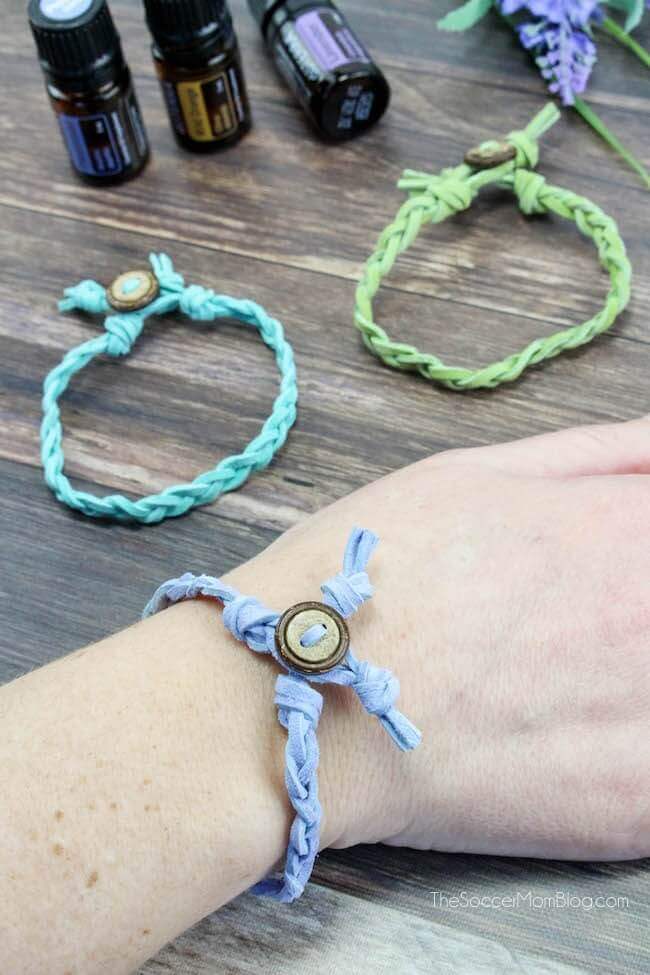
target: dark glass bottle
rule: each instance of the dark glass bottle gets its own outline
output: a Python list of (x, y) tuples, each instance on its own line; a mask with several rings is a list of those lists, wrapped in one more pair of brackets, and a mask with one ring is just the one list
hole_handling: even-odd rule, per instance
[(250, 129), (251, 118), (238, 45), (226, 0), (145, 0), (147, 22), (153, 38), (152, 55), (173, 130), (179, 144), (186, 149), (199, 152), (209, 152), (234, 144)]
[(248, 0), (250, 10), (260, 26), (266, 45), (277, 67), (296, 96), (320, 135), (329, 140), (340, 141), (354, 137), (369, 128), (382, 116), (389, 102), (390, 90), (387, 81), (338, 9), (328, 0)]
[(46, 82), (46, 88), (74, 169), (83, 180), (95, 185), (112, 184), (133, 177), (142, 169), (149, 155), (148, 142), (133, 88), (129, 69), (123, 57), (120, 40), (105, 0), (30, 0), (28, 15)]

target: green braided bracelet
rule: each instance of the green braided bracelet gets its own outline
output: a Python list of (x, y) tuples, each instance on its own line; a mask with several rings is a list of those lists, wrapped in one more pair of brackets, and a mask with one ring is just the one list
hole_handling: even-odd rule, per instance
[[(587, 343), (610, 327), (628, 302), (630, 294), (631, 267), (615, 222), (591, 201), (568, 190), (547, 184), (542, 176), (532, 171), (538, 160), (537, 140), (559, 117), (559, 111), (550, 102), (523, 130), (510, 133), (504, 142), (488, 141), (467, 153), (463, 165), (443, 170), (438, 176), (406, 169), (397, 185), (409, 193), (409, 198), (401, 207), (395, 219), (381, 234), (374, 252), (367, 261), (356, 291), (355, 322), (367, 347), (387, 365), (394, 368), (419, 372), (422, 376), (457, 391), (490, 387), (517, 379), (526, 368)], [(398, 256), (412, 244), (425, 223), (440, 223), (456, 213), (469, 207), (481, 188), (490, 184), (513, 190), (523, 213), (527, 215), (551, 212), (574, 221), (581, 232), (595, 242), (601, 264), (609, 273), (611, 284), (603, 308), (588, 321), (533, 341), (523, 349), (497, 362), (475, 370), (447, 365), (433, 354), (420, 352), (415, 346), (393, 341), (373, 319), (372, 300)]]
[[(59, 305), (61, 311), (79, 309), (89, 313), (104, 314), (104, 333), (70, 350), (45, 379), (43, 391), (43, 418), (41, 426), (41, 456), (47, 484), (60, 501), (88, 516), (152, 524), (186, 512), (240, 486), (252, 472), (266, 467), (283, 444), (296, 417), (297, 383), (292, 349), (284, 337), (282, 325), (254, 302), (221, 295), (197, 285), (187, 286), (166, 255), (150, 254), (151, 270), (133, 270), (120, 275), (108, 289), (89, 279), (65, 290), (65, 297)], [(133, 500), (117, 494), (100, 497), (73, 488), (64, 471), (63, 434), (58, 403), (72, 376), (99, 354), (127, 355), (149, 316), (167, 313), (177, 309), (194, 320), (212, 321), (218, 318), (234, 318), (258, 330), (263, 341), (273, 352), (281, 376), (280, 389), (269, 416), (256, 436), (241, 453), (223, 458), (215, 467), (198, 475), (193, 481), (169, 487), (159, 493)], [(119, 313), (109, 314), (112, 308)]]

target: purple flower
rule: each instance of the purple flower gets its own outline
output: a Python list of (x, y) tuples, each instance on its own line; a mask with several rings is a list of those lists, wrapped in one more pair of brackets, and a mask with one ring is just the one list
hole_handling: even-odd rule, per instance
[(504, 14), (509, 15), (525, 8), (529, 10), (534, 16), (555, 24), (560, 24), (568, 22), (575, 26), (585, 27), (594, 16), (598, 7), (598, 0), (502, 0), (501, 7)]
[(590, 37), (580, 30), (572, 30), (563, 24), (555, 27), (549, 27), (544, 33), (546, 53), (539, 53), (536, 58), (536, 62), (540, 68), (543, 77), (549, 82), (548, 86), (550, 91), (559, 95), (564, 105), (572, 104), (575, 96), (584, 92), (592, 68), (596, 60), (596, 48)]
[(602, 16), (597, 0), (499, 0), (502, 12), (507, 15), (526, 9), (539, 19), (517, 25), (516, 29), (523, 46), (534, 53), (536, 62), (552, 93), (557, 94), (565, 105), (572, 104), (576, 96), (584, 91), (592, 68), (596, 60), (596, 48), (588, 33), (590, 20), (596, 20)]

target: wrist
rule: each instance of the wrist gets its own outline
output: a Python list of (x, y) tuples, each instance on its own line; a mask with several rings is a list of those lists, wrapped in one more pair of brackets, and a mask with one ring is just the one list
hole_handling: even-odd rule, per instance
[[(320, 758), (319, 769), (319, 794), (323, 812), (321, 847), (342, 847), (389, 837), (403, 831), (409, 813), (412, 775), (409, 770), (412, 756), (399, 751), (379, 722), (365, 712), (351, 687), (320, 683), (315, 686), (324, 699), (318, 732)], [(266, 605), (280, 612), (297, 602), (318, 598), (320, 584), (338, 563), (351, 525), (360, 518), (346, 518), (332, 531), (332, 520), (317, 515), (305, 525), (286, 533), (256, 558), (230, 573), (226, 581), (240, 592), (257, 596)], [(390, 601), (379, 585), (372, 600), (348, 620), (351, 644), (361, 658), (386, 663), (386, 644), (394, 640)], [(382, 548), (381, 544), (373, 558), (371, 575), (381, 575)], [(394, 664), (399, 667), (399, 660), (392, 654)]]

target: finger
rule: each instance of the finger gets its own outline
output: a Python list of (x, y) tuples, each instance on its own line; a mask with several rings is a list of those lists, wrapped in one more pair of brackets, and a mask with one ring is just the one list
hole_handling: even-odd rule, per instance
[(509, 443), (479, 449), (478, 453), (484, 453), (484, 460), (510, 472), (550, 477), (625, 474), (650, 474), (650, 416), (644, 416), (627, 422), (578, 427), (540, 435)]

